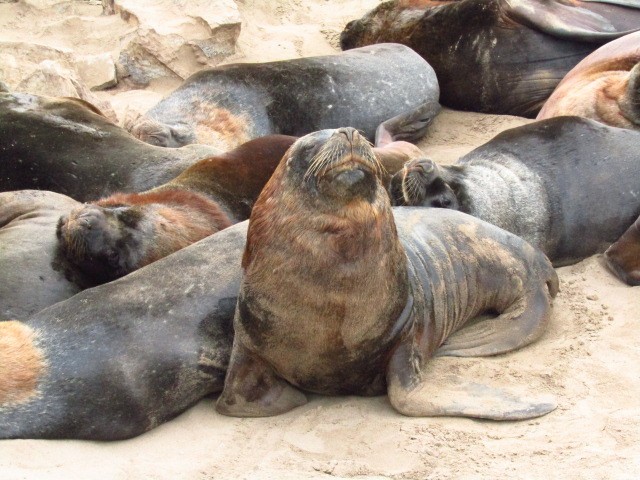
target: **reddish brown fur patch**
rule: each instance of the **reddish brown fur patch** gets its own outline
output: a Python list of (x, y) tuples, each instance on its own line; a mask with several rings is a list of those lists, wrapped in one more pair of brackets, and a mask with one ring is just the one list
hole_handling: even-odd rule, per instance
[(36, 394), (36, 390), (39, 378), (41, 377), (46, 366), (45, 358), (42, 352), (34, 343), (35, 335), (32, 329), (18, 321), (2, 321), (0, 325), (0, 407), (9, 404), (23, 403)]
[(199, 143), (210, 144), (218, 144), (217, 139), (225, 142), (229, 148), (237, 146), (250, 140), (249, 129), (249, 123), (245, 115), (234, 115), (231, 111), (211, 105), (205, 105), (199, 104), (196, 109), (202, 110), (194, 130)]

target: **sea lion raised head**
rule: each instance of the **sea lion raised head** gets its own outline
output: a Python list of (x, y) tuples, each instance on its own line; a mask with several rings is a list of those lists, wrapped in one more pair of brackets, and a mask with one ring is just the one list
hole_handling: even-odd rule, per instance
[(403, 168), (393, 176), (390, 183), (389, 192), (392, 204), (399, 206), (417, 206), (443, 208), (447, 208), (455, 210), (459, 210), (459, 202), (453, 189), (444, 178), (438, 165), (429, 158), (421, 158), (406, 162)]
[(112, 281), (231, 225), (231, 222), (216, 203), (201, 195), (184, 190), (162, 190), (135, 194), (118, 194), (77, 208), (60, 218), (57, 229), (61, 252), (67, 260), (95, 284)]

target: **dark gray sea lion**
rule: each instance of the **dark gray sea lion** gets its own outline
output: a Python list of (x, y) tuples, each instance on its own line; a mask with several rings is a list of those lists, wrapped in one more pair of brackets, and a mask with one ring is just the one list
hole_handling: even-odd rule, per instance
[(195, 162), (221, 152), (211, 146), (197, 145), (171, 150), (151, 146), (134, 138), (127, 132), (102, 116), (96, 108), (86, 102), (77, 99), (44, 97), (20, 93), (0, 93), (0, 191), (32, 189), (55, 191), (81, 201), (92, 200), (117, 191), (143, 191), (169, 181)]
[(411, 0), (386, 1), (361, 18), (348, 23), (341, 35), (342, 50), (383, 42), (396, 42), (410, 46), (431, 64), (436, 72), (440, 86), (442, 104), (457, 109), (535, 117), (544, 102), (567, 72), (600, 45), (640, 28), (640, 5), (635, 1), (609, 0), (605, 3), (553, 0), (451, 0), (447, 1)]
[(319, 129), (352, 126), (362, 131), (372, 142), (380, 125), (380, 134), (395, 140), (417, 140), (424, 134), (428, 125), (439, 110), (439, 87), (434, 71), (420, 56), (405, 46), (388, 44), (374, 46), (334, 55), (286, 60), (277, 62), (232, 64), (204, 70), (193, 75), (129, 128), (134, 136), (154, 145), (176, 147), (193, 143), (209, 144), (228, 149), (254, 138), (270, 134), (303, 135)]
[(410, 162), (403, 171), (396, 174), (391, 183), (390, 192), (394, 204), (451, 208), (473, 215), (520, 236), (546, 253), (556, 266), (573, 263), (603, 250), (618, 238), (640, 214), (640, 163), (637, 156), (640, 151), (640, 132), (606, 126), (598, 122), (577, 117), (558, 117), (533, 123), (505, 131), (463, 157), (454, 165), (444, 166), (427, 159)]
[(22, 191), (0, 193), (0, 320), (15, 318), (24, 318), (39, 311), (52, 304), (70, 297), (80, 291), (80, 286), (66, 278), (63, 262), (57, 254), (57, 243), (55, 228), (60, 216), (81, 205), (68, 197), (56, 193), (28, 190)]
[[(325, 394), (388, 395), (393, 406), (404, 415), (454, 415), (498, 419), (520, 419), (543, 415), (555, 407), (548, 403), (531, 403), (479, 387), (462, 389), (447, 402), (435, 401), (426, 368), (433, 355), (492, 355), (509, 351), (531, 343), (541, 335), (550, 315), (550, 300), (557, 293), (558, 279), (546, 256), (516, 236), (459, 212), (434, 209), (401, 209), (393, 213), (386, 192), (379, 179), (380, 166), (366, 140), (352, 128), (317, 132), (301, 138), (288, 152), (260, 196), (252, 211), (242, 263), (244, 271), (234, 322), (234, 345), (223, 392), (216, 405), (220, 413), (237, 416), (266, 416), (282, 413), (307, 402), (302, 390)], [(469, 327), (467, 322), (490, 310), (498, 316)]]
[(605, 253), (605, 258), (608, 265), (615, 274), (629, 285), (636, 286), (640, 285), (640, 216), (614, 244), (609, 247)]
[(593, 119), (612, 126), (640, 130), (640, 32), (635, 32), (606, 44), (598, 49), (583, 60), (567, 74), (544, 105), (536, 118), (541, 119), (564, 115), (576, 115)]
[(83, 291), (22, 321), (0, 321), (0, 438), (70, 438), (96, 440), (114, 440), (136, 436), (178, 415), (206, 395), (221, 390), (232, 343), (232, 319), (241, 275), (240, 260), (246, 237), (246, 223), (232, 227), (114, 282)]

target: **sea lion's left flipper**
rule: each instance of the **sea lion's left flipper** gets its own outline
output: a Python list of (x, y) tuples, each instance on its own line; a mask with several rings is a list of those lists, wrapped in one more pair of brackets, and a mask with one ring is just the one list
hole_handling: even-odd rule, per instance
[[(569, 6), (558, 1), (528, 0), (502, 0), (501, 4), (507, 17), (535, 29), (552, 36), (579, 41), (605, 43), (637, 30), (639, 28), (623, 29), (617, 28), (614, 22), (614, 18), (609, 19), (585, 7)], [(621, 11), (618, 15), (624, 15)]]
[(252, 352), (247, 349), (235, 338), (229, 366), (225, 380), (224, 389), (216, 404), (216, 410), (223, 415), (241, 417), (263, 417), (276, 415), (284, 413), (307, 402), (306, 396), (300, 391), (278, 376), (269, 364)]
[(550, 311), (551, 301), (545, 285), (528, 294), (524, 295), (506, 310), (494, 318), (487, 318), (468, 325), (448, 337), (444, 344), (435, 352), (435, 356), (458, 356), (462, 357), (475, 356), (489, 356), (508, 352), (527, 345), (538, 339), (543, 332), (550, 317)]
[[(496, 386), (479, 383), (475, 377), (473, 381), (459, 378), (455, 364), (462, 359), (442, 358), (434, 358), (422, 362), (414, 357), (416, 352), (406, 345), (401, 345), (394, 353), (387, 371), (388, 393), (391, 404), (402, 414), (410, 416), (458, 416), (497, 420), (520, 420), (539, 417), (552, 411), (558, 406), (551, 395), (538, 395), (534, 397), (516, 392), (510, 385), (509, 390)], [(422, 367), (417, 365), (423, 363)]]
[(376, 131), (375, 142), (375, 147), (381, 147), (394, 141), (405, 141), (414, 143), (421, 139), (425, 134), (427, 129), (441, 109), (440, 104), (436, 101), (431, 101), (425, 103), (414, 109), (391, 118), (380, 124)]

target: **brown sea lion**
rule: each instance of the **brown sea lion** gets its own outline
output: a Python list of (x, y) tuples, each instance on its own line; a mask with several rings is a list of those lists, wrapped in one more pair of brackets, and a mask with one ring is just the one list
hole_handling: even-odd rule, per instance
[(640, 216), (619, 239), (606, 250), (605, 254), (605, 258), (608, 265), (615, 274), (629, 285), (636, 286), (640, 285)]
[(81, 206), (61, 217), (57, 229), (62, 255), (91, 282), (87, 287), (114, 280), (240, 221), (248, 218), (253, 204), (285, 152), (295, 142), (295, 137), (273, 135), (250, 141), (231, 151), (196, 163), (168, 183), (142, 193), (119, 193)]
[(0, 93), (0, 192), (29, 189), (47, 190), (67, 195), (79, 201), (90, 201), (118, 191), (144, 191), (167, 182), (197, 161), (220, 153), (218, 149), (203, 145), (194, 145), (172, 150), (151, 146), (132, 137), (128, 132), (109, 121), (92, 105), (79, 99), (44, 97), (27, 93)]
[(568, 73), (545, 103), (536, 119), (542, 119), (564, 115), (576, 115), (593, 119), (612, 126), (640, 130), (640, 32), (635, 32), (606, 44), (585, 58)]
[(558, 117), (532, 123), (505, 131), (450, 165), (438, 165), (430, 159), (413, 160), (393, 177), (389, 189), (394, 205), (425, 206), (455, 209), (477, 217), (518, 235), (543, 251), (557, 266), (571, 264), (604, 250), (621, 235), (640, 214), (640, 163), (637, 156), (640, 151), (640, 132), (610, 127), (594, 121), (577, 117)]
[[(252, 140), (229, 152), (196, 163), (170, 182), (143, 193), (117, 194), (80, 206), (61, 218), (57, 230), (62, 254), (72, 267), (68, 275), (83, 287), (92, 286), (114, 280), (235, 223), (249, 218), (252, 206), (286, 151), (295, 141), (296, 137), (272, 135)], [(374, 149), (383, 166), (386, 181), (409, 159), (423, 155), (417, 146), (399, 140)], [(76, 271), (80, 271), (81, 277), (74, 276)]]
[(340, 36), (342, 50), (383, 42), (395, 42), (407, 45), (420, 54), (435, 70), (441, 90), (441, 104), (456, 109), (534, 117), (562, 78), (580, 61), (600, 45), (640, 28), (640, 6), (637, 1), (605, 0), (601, 2), (570, 0), (397, 0), (383, 2), (360, 19), (349, 22)]
[[(220, 413), (237, 416), (268, 416), (282, 413), (307, 402), (302, 390), (325, 394), (388, 395), (393, 407), (407, 415), (456, 415), (498, 419), (521, 419), (542, 415), (556, 407), (550, 403), (528, 402), (479, 385), (457, 388), (453, 398), (443, 400), (430, 384), (426, 369), (433, 355), (492, 355), (509, 351), (531, 343), (541, 335), (550, 315), (550, 303), (558, 288), (558, 279), (546, 256), (516, 236), (459, 212), (434, 209), (401, 209), (393, 212), (378, 173), (382, 170), (366, 140), (352, 128), (320, 131), (301, 138), (288, 152), (256, 202), (250, 220), (242, 264), (244, 271), (234, 322), (234, 343), (224, 388), (216, 407)], [(497, 312), (497, 317), (468, 327), (468, 322), (486, 312)]]
[(373, 46), (333, 55), (284, 60), (275, 62), (231, 64), (203, 70), (193, 75), (143, 116), (127, 127), (134, 136), (155, 146), (177, 147), (193, 143), (209, 144), (227, 150), (256, 137), (274, 134), (300, 136), (319, 129), (349, 126), (360, 129), (371, 142), (379, 135), (389, 136), (393, 140), (417, 140), (423, 136), (429, 124), (440, 109), (438, 81), (431, 66), (412, 50), (402, 45), (387, 44)]

